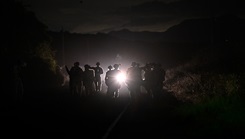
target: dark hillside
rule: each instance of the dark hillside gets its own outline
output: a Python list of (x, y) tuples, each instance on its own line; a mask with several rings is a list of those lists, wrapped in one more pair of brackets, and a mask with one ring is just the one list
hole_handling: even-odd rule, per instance
[[(107, 65), (114, 62), (128, 63), (126, 65), (132, 61), (138, 61), (143, 64), (146, 62), (155, 61), (161, 63), (167, 68), (175, 66), (185, 62), (193, 58), (196, 54), (201, 52), (204, 50), (212, 51), (212, 53), (218, 53), (218, 55), (224, 55), (231, 54), (237, 57), (241, 52), (242, 46), (244, 42), (245, 23), (244, 19), (229, 15), (212, 18), (192, 19), (185, 20), (181, 23), (170, 28), (165, 32), (132, 32), (128, 30), (113, 31), (106, 34), (101, 33), (95, 34), (75, 34), (67, 32), (64, 33), (60, 32), (50, 32), (50, 34), (53, 38), (53, 45), (56, 50), (56, 56), (58, 60), (58, 63), (62, 64), (62, 47), (64, 44), (66, 64), (71, 64), (75, 61), (78, 60), (84, 63), (92, 64), (99, 59)], [(119, 61), (115, 60), (117, 55), (121, 56), (123, 60)]]

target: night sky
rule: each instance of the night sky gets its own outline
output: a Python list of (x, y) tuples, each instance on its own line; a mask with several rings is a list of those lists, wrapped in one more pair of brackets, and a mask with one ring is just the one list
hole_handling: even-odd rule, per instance
[[(201, 19), (217, 17), (227, 14), (235, 15), (240, 18), (245, 18), (245, 4), (244, 0), (16, 0), (22, 1), (27, 9), (34, 12), (38, 19), (47, 26), (49, 30), (57, 32), (64, 30), (72, 33), (91, 34), (108, 33), (125, 29), (134, 32), (141, 32), (145, 31), (156, 32), (160, 32), (164, 33), (168, 31), (168, 34), (163, 37), (166, 40), (172, 40), (177, 46), (170, 45), (166, 43), (152, 42), (148, 44), (137, 40), (127, 40), (121, 41), (111, 38), (107, 40), (104, 38), (99, 40), (99, 35), (91, 37), (82, 37), (75, 41), (67, 36), (62, 40), (61, 36), (58, 37), (53, 47), (57, 49), (56, 57), (59, 65), (65, 65), (72, 66), (73, 62), (77, 61), (81, 62), (81, 67), (85, 64), (94, 64), (99, 60), (106, 69), (109, 64), (119, 63), (128, 67), (132, 61), (137, 61), (142, 65), (148, 62), (159, 62), (165, 67), (171, 67), (191, 58), (190, 54), (195, 55), (195, 52), (192, 46), (198, 47), (200, 46), (195, 44), (189, 47), (190, 44), (183, 46), (179, 40), (191, 34), (190, 41), (194, 40), (193, 34), (189, 33), (192, 29), (192, 23), (196, 23), (199, 21), (194, 21), (182, 26), (176, 28), (169, 31), (168, 29), (172, 27), (177, 26), (189, 19)], [(199, 35), (203, 31), (202, 27), (207, 22), (201, 24), (201, 28), (196, 29)], [(212, 32), (207, 34), (207, 30), (205, 39), (207, 40), (212, 37)], [(134, 39), (138, 37), (133, 37), (126, 35), (127, 38)], [(150, 40), (151, 37), (144, 38)]]
[(194, 18), (218, 16), (227, 13), (234, 14), (241, 17), (244, 17), (244, 0), (82, 0), (84, 1), (78, 0), (21, 0), (28, 5), (30, 10), (34, 11), (39, 19), (48, 26), (50, 30), (60, 31), (62, 28), (71, 32), (82, 33), (95, 33), (102, 32), (104, 33), (115, 30), (128, 29), (132, 31), (148, 31), (161, 32), (165, 31), (170, 27), (177, 24), (186, 19)]

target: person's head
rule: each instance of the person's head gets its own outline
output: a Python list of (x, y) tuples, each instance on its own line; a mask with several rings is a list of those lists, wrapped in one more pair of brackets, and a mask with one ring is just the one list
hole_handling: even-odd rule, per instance
[(119, 69), (120, 64), (115, 64), (112, 66), (116, 69)]
[(79, 66), (79, 62), (75, 62), (74, 65), (75, 66)]
[(84, 66), (85, 69), (89, 69), (91, 67), (87, 64), (85, 65)]
[(113, 68), (110, 64), (108, 67), (109, 71), (110, 70)]
[(99, 66), (100, 64), (100, 62), (97, 62), (96, 65)]

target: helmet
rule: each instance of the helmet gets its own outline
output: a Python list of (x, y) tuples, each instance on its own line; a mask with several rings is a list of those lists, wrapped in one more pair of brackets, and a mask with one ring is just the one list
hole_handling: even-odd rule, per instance
[(100, 65), (100, 62), (97, 62), (96, 65)]
[(75, 66), (79, 66), (79, 62), (75, 62), (74, 64)]
[(120, 64), (115, 64), (112, 66), (116, 69), (119, 68)]
[(113, 68), (110, 64), (108, 67), (108, 69), (112, 69)]

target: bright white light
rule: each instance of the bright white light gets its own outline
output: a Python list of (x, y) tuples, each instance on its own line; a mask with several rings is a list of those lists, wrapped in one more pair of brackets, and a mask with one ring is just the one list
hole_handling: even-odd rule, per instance
[(120, 73), (116, 76), (116, 80), (120, 83), (121, 83), (125, 82), (126, 78), (126, 75), (124, 73)]

